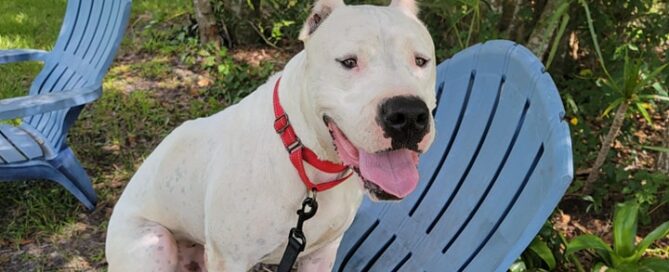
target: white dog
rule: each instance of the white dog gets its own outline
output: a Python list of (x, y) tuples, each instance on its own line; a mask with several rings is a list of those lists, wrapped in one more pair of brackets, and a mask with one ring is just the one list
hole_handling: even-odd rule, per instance
[[(144, 162), (127, 186), (115, 208), (108, 227), (106, 254), (110, 271), (246, 271), (258, 262), (278, 263), (286, 246), (289, 231), (298, 222), (296, 213), (308, 191), (305, 185), (310, 181), (317, 184), (344, 177), (346, 172), (329, 173), (306, 165), (305, 176), (300, 176), (300, 165), (290, 158), (296, 150), (312, 151), (318, 159), (344, 164), (357, 173), (335, 187), (317, 194), (319, 209), (315, 216), (303, 225), (308, 245), (298, 261), (301, 271), (327, 271), (331, 269), (341, 237), (352, 221), (365, 191), (374, 200), (401, 200), (414, 189), (418, 181), (417, 163), (419, 154), (428, 148), (434, 137), (434, 125), (430, 112), (436, 107), (434, 45), (426, 28), (416, 17), (417, 11), (414, 1), (394, 0), (388, 7), (368, 6), (347, 6), (340, 0), (319, 0), (299, 36), (306, 48), (290, 60), (282, 73), (276, 75), (239, 103), (209, 117), (186, 122), (171, 133)], [(285, 110), (286, 116), (275, 116), (275, 103)], [(290, 123), (290, 135), (286, 136), (287, 119)], [(273, 97), (276, 88), (279, 97)]]

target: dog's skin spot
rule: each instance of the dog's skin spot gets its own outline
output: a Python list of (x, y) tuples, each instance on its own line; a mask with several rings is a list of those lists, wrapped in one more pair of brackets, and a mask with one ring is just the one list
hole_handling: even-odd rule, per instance
[(257, 241), (256, 239), (256, 244), (260, 246), (264, 246), (266, 243), (267, 242), (263, 239), (258, 239)]
[(157, 249), (159, 251), (161, 251), (165, 248), (163, 246), (159, 246)]
[(198, 263), (194, 261), (191, 261), (190, 263), (184, 266), (186, 270), (193, 272), (198, 271), (200, 271), (200, 267)]

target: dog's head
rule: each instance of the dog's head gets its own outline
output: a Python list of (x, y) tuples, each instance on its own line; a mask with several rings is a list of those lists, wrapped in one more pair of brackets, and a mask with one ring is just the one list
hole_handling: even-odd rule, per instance
[(306, 54), (305, 83), (315, 110), (329, 130), (333, 146), (342, 162), (357, 171), (372, 199), (381, 200), (394, 200), (403, 198), (416, 188), (418, 180), (417, 164), (419, 155), (429, 147), (434, 137), (434, 126), (431, 111), (436, 107), (435, 88), (435, 59), (433, 42), (426, 28), (417, 18), (417, 11), (414, 1), (395, 0), (388, 6), (347, 6), (340, 0), (319, 0), (315, 5), (300, 34), (300, 39), (304, 41)]

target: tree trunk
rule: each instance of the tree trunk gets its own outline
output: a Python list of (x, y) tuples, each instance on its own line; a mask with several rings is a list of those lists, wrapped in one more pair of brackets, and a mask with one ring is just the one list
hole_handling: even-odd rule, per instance
[(506, 32), (506, 37), (511, 40), (515, 40), (515, 34), (518, 29), (522, 26), (522, 18), (520, 18), (519, 13), (520, 7), (521, 9), (522, 0), (502, 0), (502, 14), (498, 26), (498, 30), (501, 32)]
[(583, 194), (591, 194), (594, 183), (598, 180), (600, 173), (600, 169), (604, 163), (613, 142), (616, 138), (623, 124), (629, 105), (628, 101), (624, 101), (617, 109), (614, 119), (608, 132), (604, 139), (599, 151), (596, 159), (582, 190)]
[[(669, 153), (664, 152), (660, 152), (656, 166), (656, 169), (664, 173), (669, 175)], [(663, 136), (663, 147), (669, 147), (669, 111), (667, 111), (665, 115), (665, 124), (667, 124), (667, 128), (666, 126)]]
[(527, 47), (531, 51), (539, 58), (543, 60), (555, 31), (559, 24), (559, 17), (555, 20), (551, 20), (556, 11), (562, 4), (564, 0), (547, 0), (542, 12), (533, 30), (532, 31), (528, 40)]
[(216, 24), (216, 20), (211, 5), (210, 0), (193, 0), (194, 7), (195, 11), (195, 15), (198, 25), (198, 30), (201, 43), (205, 44), (212, 42), (216, 44), (216, 46), (220, 46), (219, 32)]

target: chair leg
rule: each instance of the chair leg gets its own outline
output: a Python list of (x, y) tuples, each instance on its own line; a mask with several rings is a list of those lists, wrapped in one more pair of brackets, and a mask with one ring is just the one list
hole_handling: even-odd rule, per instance
[(83, 193), (73, 181), (61, 173), (57, 172), (51, 175), (50, 175), (49, 179), (58, 183), (73, 195), (81, 202), (88, 211), (92, 211), (95, 209), (96, 201), (95, 199), (91, 200)]
[[(86, 201), (84, 201), (77, 196), (78, 199), (90, 210), (94, 209), (97, 201), (97, 197), (90, 180), (86, 172), (74, 155), (71, 149), (69, 147), (60, 152), (57, 160), (61, 163), (57, 168), (60, 173), (70, 181), (69, 183), (78, 191), (82, 193)], [(63, 186), (68, 187), (64, 183)], [(68, 190), (73, 191), (69, 187)]]

